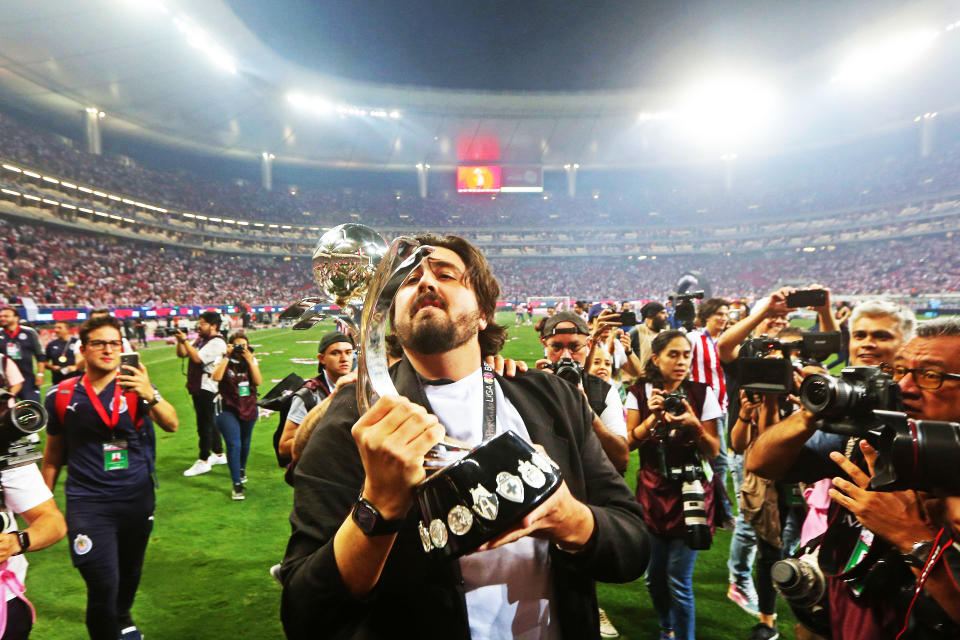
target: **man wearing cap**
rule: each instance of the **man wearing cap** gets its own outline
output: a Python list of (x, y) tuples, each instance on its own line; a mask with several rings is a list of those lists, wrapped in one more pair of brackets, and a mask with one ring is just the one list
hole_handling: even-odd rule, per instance
[(639, 357), (642, 367), (650, 357), (651, 345), (654, 336), (667, 327), (668, 314), (663, 304), (655, 301), (649, 301), (640, 308), (642, 322), (629, 332), (632, 351)]
[(355, 344), (347, 334), (340, 332), (332, 332), (323, 336), (318, 346), (318, 375), (305, 383), (303, 387), (294, 394), (278, 446), (279, 453), (284, 456), (291, 456), (297, 430), (309, 411), (326, 399), (336, 389), (338, 381), (344, 378), (353, 369)]
[[(579, 387), (586, 397), (591, 408), (599, 419), (594, 421), (594, 429), (606, 453), (617, 470), (625, 473), (628, 457), (627, 434), (622, 402), (616, 389), (609, 383), (583, 370)], [(545, 358), (537, 362), (537, 369), (553, 371), (553, 364), (564, 358), (572, 359), (582, 368), (586, 368), (586, 359), (590, 349), (591, 338), (587, 323), (577, 313), (565, 311), (553, 315), (544, 322), (541, 332), (541, 341), (544, 346)]]
[(214, 401), (220, 386), (210, 375), (227, 353), (227, 344), (220, 332), (222, 320), (220, 314), (215, 311), (208, 311), (201, 314), (196, 326), (198, 337), (192, 344), (188, 342), (183, 331), (178, 329), (175, 335), (177, 343), (177, 357), (188, 358), (187, 381), (186, 387), (192, 397), (196, 416), (199, 445), (199, 459), (182, 474), (189, 477), (209, 472), (214, 465), (227, 463), (222, 440), (215, 423)]

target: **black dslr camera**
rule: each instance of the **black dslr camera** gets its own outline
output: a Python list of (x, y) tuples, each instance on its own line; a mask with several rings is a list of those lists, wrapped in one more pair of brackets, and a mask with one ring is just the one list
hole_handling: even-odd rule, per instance
[(910, 419), (902, 410), (900, 389), (890, 376), (873, 367), (847, 367), (836, 377), (814, 373), (805, 379), (800, 389), (800, 398), (805, 407), (820, 419), (820, 429), (841, 435), (864, 437), (879, 453), (870, 487), (875, 490), (892, 491), (911, 489), (923, 491), (938, 491), (953, 495), (960, 494), (960, 423)]
[(571, 358), (562, 358), (557, 361), (550, 363), (550, 368), (554, 374), (572, 384), (577, 385), (581, 383), (584, 371), (583, 367), (577, 362)]
[(704, 297), (704, 290), (690, 292), (678, 293), (667, 298), (674, 303), (674, 319), (678, 322), (682, 324), (686, 331), (692, 331), (694, 328), (697, 309), (694, 300), (702, 300)]
[[(842, 343), (841, 332), (828, 332), (805, 333), (800, 340), (791, 342), (782, 342), (776, 338), (765, 336), (748, 339), (741, 347), (737, 361), (738, 377), (741, 383), (740, 387), (749, 393), (764, 393), (785, 394), (795, 391), (793, 377), (794, 367), (812, 364), (820, 367), (820, 362), (831, 354), (840, 352)], [(782, 358), (771, 358), (767, 356), (774, 353), (782, 354)]]
[(24, 439), (28, 435), (39, 432), (46, 426), (48, 417), (45, 409), (40, 403), (30, 400), (21, 400), (10, 406), (9, 400), (16, 398), (5, 389), (0, 389), (0, 471), (25, 465), (42, 459), (42, 454), (36, 450), (34, 444)]

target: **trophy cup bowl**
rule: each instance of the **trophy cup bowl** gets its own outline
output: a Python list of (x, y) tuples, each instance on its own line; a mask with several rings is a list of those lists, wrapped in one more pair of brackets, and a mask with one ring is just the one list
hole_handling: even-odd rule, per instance
[[(430, 476), (415, 489), (422, 518), (418, 526), (424, 550), (442, 557), (454, 558), (470, 553), (486, 542), (506, 532), (553, 493), (562, 481), (558, 465), (512, 431), (506, 431), (473, 448), (447, 440), (441, 442), (426, 456), (425, 465)], [(360, 349), (356, 389), (359, 412), (363, 415), (379, 397), (399, 394), (388, 372), (385, 340), (389, 323), (389, 313), (397, 292), (408, 276), (434, 251), (408, 237), (398, 237), (388, 245), (376, 231), (361, 224), (349, 223), (331, 229), (320, 238), (313, 259), (313, 274), (325, 298), (343, 308), (345, 318)], [(298, 325), (313, 321), (302, 316)], [(308, 301), (301, 301), (300, 308), (310, 307)]]

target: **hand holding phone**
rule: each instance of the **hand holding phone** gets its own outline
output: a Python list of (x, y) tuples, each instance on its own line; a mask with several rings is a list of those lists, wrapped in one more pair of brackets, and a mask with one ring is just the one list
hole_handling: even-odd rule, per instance
[(801, 290), (791, 293), (786, 296), (786, 307), (793, 308), (811, 307), (815, 308), (824, 306), (827, 301), (827, 292), (823, 289), (808, 289), (806, 290)]
[[(134, 352), (132, 353), (122, 353), (120, 356), (120, 366), (119, 375), (129, 375), (132, 373), (124, 368), (126, 367), (131, 367), (139, 373), (140, 366), (139, 353)], [(128, 385), (120, 385), (127, 389)]]

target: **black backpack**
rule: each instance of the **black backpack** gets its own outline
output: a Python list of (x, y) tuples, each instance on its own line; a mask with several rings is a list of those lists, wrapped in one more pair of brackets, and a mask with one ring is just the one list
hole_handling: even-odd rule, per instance
[(314, 392), (321, 387), (319, 381), (314, 378), (305, 380), (295, 373), (291, 373), (275, 386), (257, 402), (258, 407), (279, 412), (279, 423), (273, 435), (273, 445), (278, 464), (282, 468), (286, 468), (292, 461), (291, 456), (279, 454), (279, 445), (292, 401), (295, 396), (299, 396), (308, 412), (317, 404)]

